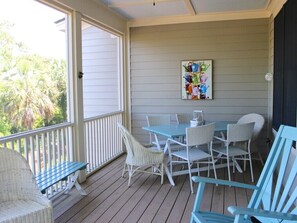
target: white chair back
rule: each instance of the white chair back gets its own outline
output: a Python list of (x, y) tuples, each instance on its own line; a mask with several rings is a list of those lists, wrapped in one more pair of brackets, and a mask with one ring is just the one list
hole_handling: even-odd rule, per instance
[[(215, 124), (210, 122), (210, 124), (194, 127), (190, 127), (186, 129), (186, 143), (178, 143), (181, 145), (181, 149), (172, 153), (169, 143), (169, 150), (170, 170), (172, 174), (173, 172), (173, 164), (180, 164), (184, 163), (188, 165), (188, 171), (190, 183), (191, 191), (193, 194), (193, 187), (191, 179), (192, 177), (192, 171), (197, 171), (198, 169), (198, 176), (200, 173), (199, 167), (200, 163), (208, 164), (208, 177), (209, 175), (209, 164), (212, 164), (214, 172), (215, 178), (217, 178), (215, 167), (215, 163), (212, 150), (212, 142), (214, 135), (214, 130)], [(197, 169), (193, 170), (192, 167), (194, 163), (197, 164)], [(178, 171), (173, 174), (175, 174), (183, 174)], [(172, 139), (167, 139), (170, 141), (175, 141)], [(175, 157), (176, 159), (172, 159)]]
[(117, 123), (119, 129), (122, 135), (123, 140), (126, 147), (127, 152), (127, 156), (129, 156), (133, 157), (134, 155), (134, 153), (132, 143), (133, 139), (131, 138), (133, 137), (124, 126), (119, 123)]
[(170, 115), (148, 115), (147, 118), (147, 122), (148, 126), (163, 125), (170, 124), (171, 120), (171, 119)]
[(188, 146), (195, 146), (202, 145), (208, 143), (212, 141), (214, 136), (214, 130), (215, 124), (213, 123), (211, 123), (206, 125), (200, 126), (187, 128), (186, 131), (186, 141)]
[(243, 116), (239, 119), (237, 123), (239, 124), (253, 122), (255, 123), (253, 132), (252, 141), (255, 141), (258, 137), (264, 125), (264, 123), (265, 121), (263, 116), (259, 114), (254, 113), (250, 113)]
[[(145, 118), (147, 118), (147, 122), (148, 126), (165, 125), (167, 125), (171, 123), (171, 117), (168, 113), (168, 115), (149, 115)], [(158, 147), (159, 151), (160, 150), (165, 146), (166, 142), (166, 138), (165, 138), (161, 136), (157, 136), (156, 134), (150, 133), (150, 144), (152, 144)], [(154, 141), (153, 139), (154, 137)]]
[(227, 129), (227, 142), (228, 144), (231, 142), (236, 142), (247, 141), (251, 139), (253, 134), (253, 131), (255, 123), (253, 122), (249, 122), (251, 123), (237, 124), (228, 124)]
[(176, 114), (176, 120), (177, 124), (189, 124), (191, 120), (192, 119), (191, 114)]

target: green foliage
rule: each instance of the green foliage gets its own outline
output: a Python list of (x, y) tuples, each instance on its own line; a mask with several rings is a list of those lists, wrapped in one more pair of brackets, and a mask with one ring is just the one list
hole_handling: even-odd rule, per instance
[[(13, 59), (13, 52), (15, 51), (14, 47), (18, 48), (18, 45), (13, 38), (9, 33), (8, 30), (12, 28), (13, 26), (11, 23), (7, 22), (2, 22), (0, 20), (0, 62), (1, 60), (0, 66), (0, 70), (1, 74), (10, 70), (13, 68), (15, 63)], [(4, 61), (5, 61), (5, 63), (1, 62)]]
[(0, 137), (7, 135), (9, 135), (11, 132), (10, 131), (12, 128), (7, 120), (5, 115), (4, 115), (2, 111), (0, 111)]
[(11, 133), (26, 130), (30, 130), (36, 128), (63, 122), (67, 120), (67, 105), (66, 82), (66, 62), (62, 60), (58, 60), (54, 58), (48, 58), (37, 55), (30, 54), (24, 45), (15, 41), (8, 31), (13, 26), (8, 23), (0, 23), (0, 42), (1, 46), (0, 51), (0, 99), (2, 111), (0, 113), (0, 134), (7, 135), (8, 130)]

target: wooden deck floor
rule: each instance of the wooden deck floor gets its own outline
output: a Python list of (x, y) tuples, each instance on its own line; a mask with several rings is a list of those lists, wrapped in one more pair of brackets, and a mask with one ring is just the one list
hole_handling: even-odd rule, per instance
[[(164, 178), (164, 184), (160, 185), (160, 177), (148, 174), (140, 174), (132, 178), (132, 183), (130, 188), (127, 187), (127, 177), (122, 178), (121, 173), (124, 163), (125, 156), (122, 156), (96, 173), (88, 177), (87, 181), (82, 186), (88, 194), (85, 198), (74, 190), (67, 195), (61, 195), (53, 201), (55, 223), (66, 222), (98, 222), (102, 223), (109, 222), (123, 222), (130, 223), (137, 222), (144, 223), (151, 222), (162, 223), (167, 222), (171, 223), (184, 222), (189, 222), (190, 215), (193, 205), (195, 197), (195, 193), (191, 195), (188, 175), (173, 177), (177, 186), (171, 186), (166, 178)], [(227, 187), (209, 185), (204, 196), (203, 208), (221, 213), (227, 213), (226, 208), (230, 205), (246, 206), (250, 196), (250, 191)], [(233, 179), (240, 182), (251, 183), (251, 179), (249, 169), (243, 174), (236, 172)], [(254, 171), (255, 179), (257, 182), (261, 169), (261, 164), (254, 162)], [(227, 168), (217, 170), (218, 178), (223, 179), (227, 179)], [(196, 192), (197, 185), (194, 186)]]

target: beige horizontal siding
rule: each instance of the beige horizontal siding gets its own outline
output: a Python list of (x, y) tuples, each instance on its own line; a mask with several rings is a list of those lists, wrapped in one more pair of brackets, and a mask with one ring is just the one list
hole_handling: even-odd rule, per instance
[[(214, 100), (217, 99), (226, 99), (224, 98), (232, 99), (241, 98), (239, 99), (244, 99), (246, 98), (251, 99), (255, 98), (256, 99), (262, 98), (260, 99), (266, 99), (267, 97), (267, 92), (265, 91), (227, 91), (223, 90), (221, 91), (213, 91), (215, 95), (216, 96)], [(150, 98), (151, 99), (159, 98), (161, 97), (159, 92), (154, 92), (146, 91), (148, 92), (141, 91), (143, 92), (134, 92), (132, 95), (133, 100)], [(175, 99), (180, 96), (180, 92), (162, 92), (162, 98), (173, 99)]]
[[(131, 28), (130, 37), (130, 75), (132, 126), (133, 134), (143, 143), (149, 143), (149, 135), (142, 128), (146, 123), (146, 114), (171, 114), (174, 122), (174, 113), (184, 113), (191, 114), (193, 109), (202, 109), (205, 113), (205, 117), (208, 121), (225, 120), (235, 121), (244, 114), (254, 112), (262, 114), (267, 118), (268, 114), (268, 85), (263, 76), (268, 72), (269, 50), (269, 19), (253, 19), (247, 20), (208, 22)], [(181, 60), (197, 60), (199, 59), (213, 59), (213, 100), (206, 100), (194, 101), (181, 99)], [(262, 138), (266, 138), (267, 132), (263, 132)]]

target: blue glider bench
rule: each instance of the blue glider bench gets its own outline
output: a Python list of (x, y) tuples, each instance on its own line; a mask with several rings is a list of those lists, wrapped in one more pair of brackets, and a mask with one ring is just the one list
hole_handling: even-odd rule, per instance
[(66, 162), (62, 162), (40, 173), (35, 177), (39, 190), (43, 193), (45, 193), (47, 189), (60, 181), (67, 181), (69, 176), (70, 178), (70, 183), (68, 183), (66, 187), (63, 191), (64, 193), (68, 193), (72, 188), (74, 185), (78, 191), (79, 191), (81, 195), (86, 195), (86, 193), (82, 188), (78, 182), (77, 180), (79, 175), (79, 171), (82, 170), (86, 169), (88, 163), (80, 162), (74, 162), (68, 161)]

